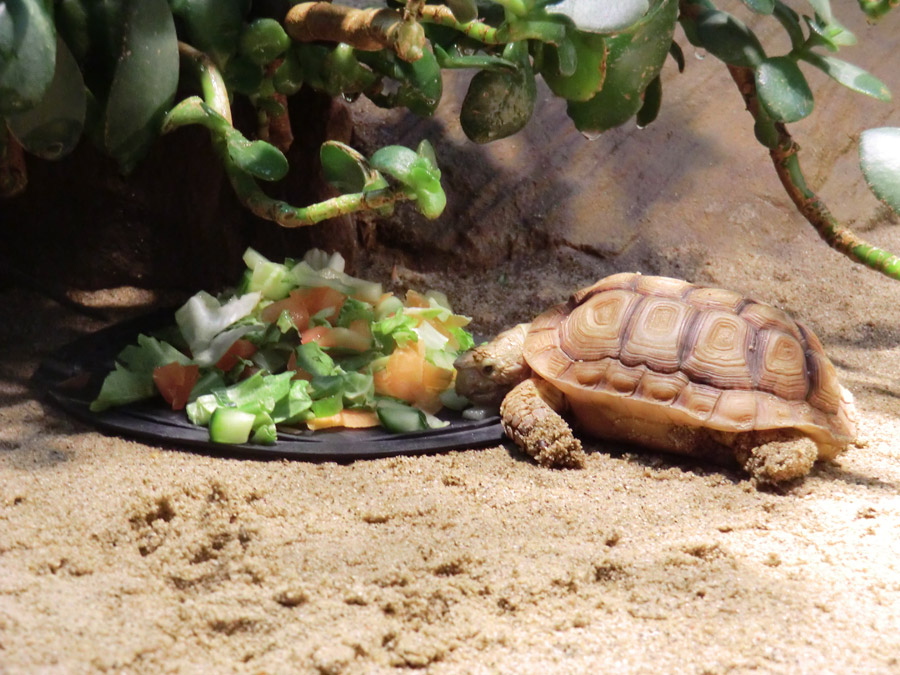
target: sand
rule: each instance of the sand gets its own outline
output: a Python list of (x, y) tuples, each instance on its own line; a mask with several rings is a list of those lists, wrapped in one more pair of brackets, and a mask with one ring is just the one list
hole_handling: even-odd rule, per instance
[[(109, 321), (94, 320), (21, 288), (0, 292), (0, 531), (0, 673), (44, 673), (385, 673), (416, 669), (431, 673), (900, 673), (900, 331), (897, 324), (900, 286), (830, 251), (792, 209), (759, 147), (754, 144), (736, 93), (709, 94), (705, 78), (722, 79), (717, 66), (691, 58), (685, 76), (667, 66), (666, 84), (680, 82), (657, 124), (640, 133), (622, 129), (590, 145), (560, 122), (562, 113), (545, 94), (537, 127), (486, 152), (526, 158), (503, 176), (515, 197), (494, 202), (503, 213), (527, 212), (552, 245), (524, 251), (498, 229), (505, 253), (496, 265), (427, 265), (408, 250), (374, 250), (365, 273), (392, 286), (444, 289), (484, 335), (527, 318), (577, 288), (615, 270), (662, 273), (732, 288), (787, 309), (817, 331), (860, 411), (860, 444), (786, 489), (759, 491), (738, 471), (586, 439), (584, 470), (545, 470), (508, 445), (342, 464), (252, 460), (207, 456), (105, 435), (58, 412), (30, 388), (28, 379), (42, 356), (75, 337), (172, 299), (162, 294), (131, 288), (76, 294), (79, 300), (107, 310)], [(814, 183), (840, 216), (874, 241), (900, 252), (898, 221), (867, 194), (855, 166), (855, 135), (866, 126), (900, 123), (897, 113), (840, 92), (821, 77), (813, 83), (823, 97), (816, 121), (797, 125)], [(876, 30), (854, 27), (871, 48), (854, 56), (900, 92), (898, 74), (879, 69), (894, 47), (876, 37), (897, 29), (897, 21)], [(555, 189), (566, 188), (537, 215), (531, 194), (548, 173), (559, 172)], [(575, 190), (566, 163), (592, 168), (595, 190)], [(561, 149), (542, 167), (528, 158), (550, 133)], [(445, 124), (448, 141), (467, 148), (453, 123)]]

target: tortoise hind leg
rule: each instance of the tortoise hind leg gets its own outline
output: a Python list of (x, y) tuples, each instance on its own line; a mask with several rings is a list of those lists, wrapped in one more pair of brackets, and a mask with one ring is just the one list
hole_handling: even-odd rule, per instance
[(510, 438), (541, 465), (551, 467), (583, 468), (585, 458), (580, 441), (574, 436), (570, 427), (558, 413), (566, 405), (563, 394), (539, 378), (530, 378), (520, 383), (509, 392), (502, 402), (500, 410), (503, 428)]
[(754, 442), (739, 443), (734, 449), (737, 460), (751, 476), (760, 484), (776, 484), (796, 479), (809, 474), (819, 454), (817, 444), (811, 439), (802, 435), (776, 432), (765, 435)]

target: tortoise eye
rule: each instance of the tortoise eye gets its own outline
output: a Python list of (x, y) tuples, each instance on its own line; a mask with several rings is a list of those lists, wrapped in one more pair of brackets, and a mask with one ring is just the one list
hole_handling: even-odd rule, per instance
[(482, 370), (483, 374), (488, 375), (488, 376), (493, 374), (494, 370), (494, 366), (491, 364), (485, 364), (482, 368)]

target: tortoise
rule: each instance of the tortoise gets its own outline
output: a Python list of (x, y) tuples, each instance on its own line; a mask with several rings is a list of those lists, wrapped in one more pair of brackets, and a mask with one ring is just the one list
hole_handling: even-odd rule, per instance
[(728, 290), (706, 287), (667, 277), (622, 273), (604, 278), (526, 324), (517, 325), (458, 357), (456, 391), (478, 405), (500, 405), (501, 422), (507, 435), (539, 463), (547, 466), (580, 467), (584, 462), (583, 448), (562, 415), (574, 420), (576, 427), (593, 436), (743, 467), (757, 483), (776, 483), (806, 476), (817, 459), (832, 459), (856, 439), (856, 416), (851, 393), (839, 384), (835, 369), (814, 332), (779, 309)]

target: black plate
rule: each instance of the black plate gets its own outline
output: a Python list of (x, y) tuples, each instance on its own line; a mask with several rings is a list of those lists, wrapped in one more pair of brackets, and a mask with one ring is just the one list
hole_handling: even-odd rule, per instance
[(169, 410), (161, 400), (123, 406), (95, 414), (89, 408), (90, 402), (95, 398), (105, 376), (114, 366), (115, 357), (126, 345), (135, 343), (139, 333), (151, 333), (172, 323), (173, 310), (164, 310), (120, 323), (80, 338), (54, 352), (41, 363), (32, 381), (48, 395), (51, 401), (73, 416), (105, 432), (159, 444), (220, 454), (310, 460), (346, 460), (432, 453), (457, 448), (462, 449), (499, 443), (504, 436), (497, 416), (478, 421), (468, 420), (453, 411), (444, 411), (438, 416), (451, 423), (445, 428), (406, 434), (391, 434), (380, 428), (349, 430), (325, 430), (314, 432), (279, 432), (277, 442), (272, 445), (243, 444), (227, 445), (210, 442), (207, 428), (191, 425), (184, 412)]

